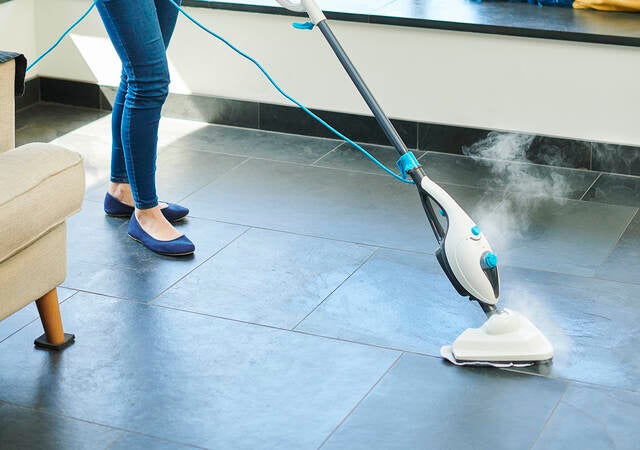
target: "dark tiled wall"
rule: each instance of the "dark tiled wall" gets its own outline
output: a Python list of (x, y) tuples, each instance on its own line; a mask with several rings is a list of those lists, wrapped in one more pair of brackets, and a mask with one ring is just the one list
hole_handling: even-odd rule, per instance
[[(162, 114), (168, 117), (181, 118), (219, 124), (322, 137), (334, 137), (331, 133), (296, 107), (205, 96), (170, 94)], [(542, 136), (531, 136), (525, 154), (530, 161), (542, 164), (635, 175), (640, 175), (640, 147), (636, 147)], [(463, 154), (465, 148), (487, 137), (491, 130), (391, 119), (408, 148), (458, 154)], [(40, 100), (106, 110), (110, 110), (115, 97), (116, 88), (80, 82), (47, 78), (40, 78), (27, 82), (27, 95), (20, 100), (20, 108)], [(322, 118), (352, 139), (366, 143), (388, 145), (387, 139), (373, 117), (336, 112), (313, 110)]]

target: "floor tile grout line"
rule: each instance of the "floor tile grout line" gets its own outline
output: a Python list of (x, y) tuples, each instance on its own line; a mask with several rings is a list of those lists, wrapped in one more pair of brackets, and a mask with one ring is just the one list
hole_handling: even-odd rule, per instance
[[(636, 216), (636, 215), (640, 214), (640, 208), (636, 208), (635, 214), (632, 214), (629, 220), (614, 243), (609, 250), (606, 256), (596, 268), (595, 268), (593, 277), (595, 280), (597, 274), (599, 270), (610, 258), (613, 254), (617, 248), (622, 238), (633, 222)], [(637, 284), (635, 283), (624, 283), (627, 284)]]
[(387, 375), (398, 363), (405, 353), (403, 351), (391, 364), (382, 374), (378, 379), (355, 405), (343, 418), (333, 430), (329, 434), (318, 447), (318, 449), (322, 448), (341, 427), (348, 419), (359, 407), (373, 391), (382, 381)]
[(533, 450), (546, 428), (548, 424), (553, 417), (556, 411), (562, 402), (566, 394), (571, 386), (571, 383), (567, 383), (565, 389), (552, 410), (546, 419), (539, 432), (532, 444), (529, 450)]
[(195, 190), (188, 195), (183, 197), (176, 201), (183, 202), (187, 198), (203, 190), (217, 181), (233, 172), (248, 162), (253, 158), (247, 157), (238, 164), (224, 173), (216, 177), (207, 183), (200, 187)]
[[(29, 326), (39, 320), (39, 317), (36, 317), (18, 329), (13, 332), (3, 339), (0, 340), (0, 344), (1, 344), (13, 336)], [(77, 294), (79, 293), (79, 291), (74, 289), (66, 288), (63, 289), (75, 290), (77, 292), (75, 292), (71, 295), (67, 297), (63, 300), (58, 303), (61, 304), (65, 302), (73, 297)]]
[[(224, 172), (216, 176), (204, 185), (198, 188), (176, 200), (179, 202), (183, 202), (185, 199), (215, 182), (224, 176), (234, 171), (243, 165), (252, 158), (246, 157), (244, 159)], [(234, 154), (229, 156), (235, 156)]]
[(582, 195), (578, 200), (583, 201), (587, 201), (583, 199), (585, 198), (585, 197), (588, 193), (595, 185), (601, 177), (603, 173), (599, 173), (592, 183), (590, 185), (585, 191)]
[(147, 303), (151, 303), (163, 294), (174, 287), (192, 273), (224, 250), (238, 240), (248, 233), (252, 228), (247, 228), (225, 245), (217, 251), (215, 252), (199, 264), (191, 269), (188, 273), (185, 274), (173, 283), (163, 290), (146, 302)]
[(346, 144), (344, 142), (340, 142), (339, 144), (328, 152), (323, 155), (319, 158), (314, 161), (310, 164), (308, 165), (313, 166), (314, 166), (320, 161), (324, 158), (335, 152), (341, 147)]
[[(419, 255), (434, 255), (434, 252), (402, 249), (403, 248), (390, 247), (376, 244), (372, 244), (328, 237), (302, 233), (279, 229), (253, 225), (249, 225), (236, 222), (231, 222), (198, 216), (191, 216), (195, 219), (202, 220), (224, 224), (248, 227), (260, 230), (273, 231), (271, 232), (290, 234), (292, 235), (320, 239), (335, 242), (345, 243), (387, 250), (406, 252)], [(425, 222), (425, 230), (429, 231), (427, 227)]]
[(374, 248), (370, 255), (362, 261), (355, 270), (354, 270), (341, 282), (319, 303), (307, 314), (293, 327), (290, 329), (293, 331), (297, 329), (302, 323), (316, 311), (341, 287), (349, 280), (377, 254), (380, 248)]
[(138, 431), (107, 424), (92, 420), (80, 418), (71, 415), (59, 413), (46, 409), (22, 404), (11, 401), (0, 399), (0, 402), (22, 409), (28, 410), (54, 417), (58, 417), (81, 422), (88, 424), (95, 425), (113, 430), (121, 431), (125, 433), (129, 433), (150, 438), (164, 442), (186, 446), (203, 450), (211, 450), (206, 447), (197, 446), (192, 444), (180, 442), (149, 434), (143, 433)]
[[(299, 330), (293, 330), (273, 325), (263, 324), (206, 313), (195, 311), (139, 300), (123, 298), (111, 295), (91, 292), (89, 291), (79, 290), (77, 292), (65, 300), (65, 302), (81, 292), (103, 297), (117, 301), (137, 304), (148, 307), (152, 307), (221, 320), (241, 324), (247, 325), (279, 331), (299, 334), (317, 338), (357, 345), (373, 348), (440, 360), (442, 360), (442, 356), (399, 348), (386, 346), (367, 342), (353, 340), (320, 334)], [(538, 377), (550, 380), (563, 381), (569, 383), (578, 384), (594, 388), (622, 392), (640, 393), (640, 390), (636, 390), (622, 387), (599, 384), (572, 378), (548, 376), (543, 374), (535, 373), (513, 368), (507, 368), (503, 369), (497, 369), (521, 375)], [(0, 398), (0, 402), (7, 401)]]

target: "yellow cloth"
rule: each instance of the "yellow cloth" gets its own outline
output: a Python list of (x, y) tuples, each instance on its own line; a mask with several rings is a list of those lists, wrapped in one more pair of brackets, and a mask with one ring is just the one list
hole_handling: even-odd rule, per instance
[(575, 0), (573, 3), (573, 9), (594, 9), (604, 11), (617, 11), (640, 12), (640, 0)]

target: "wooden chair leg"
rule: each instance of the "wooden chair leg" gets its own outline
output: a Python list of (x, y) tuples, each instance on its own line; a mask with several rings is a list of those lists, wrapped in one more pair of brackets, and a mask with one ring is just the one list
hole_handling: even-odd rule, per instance
[(35, 347), (57, 350), (61, 350), (67, 347), (73, 343), (75, 338), (74, 334), (64, 334), (58, 300), (57, 291), (55, 288), (36, 301), (36, 303), (40, 317), (45, 333), (34, 341)]

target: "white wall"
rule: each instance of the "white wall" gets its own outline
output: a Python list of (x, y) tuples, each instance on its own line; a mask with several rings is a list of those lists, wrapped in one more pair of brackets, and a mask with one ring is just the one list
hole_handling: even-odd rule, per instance
[[(343, 22), (333, 22), (334, 30), (383, 106), (391, 116), (403, 119), (536, 133), (624, 144), (640, 145), (637, 107), (640, 103), (640, 48), (627, 47)], [(293, 30), (290, 17), (190, 8), (190, 12), (205, 24), (219, 32), (262, 62), (291, 94), (311, 107), (354, 113), (366, 113), (366, 108), (318, 31), (310, 32)], [(239, 58), (223, 45), (181, 18), (169, 52), (173, 73), (172, 91), (286, 104), (250, 63)], [(39, 68), (42, 75), (112, 85), (118, 83), (119, 63), (107, 40), (98, 15), (94, 12), (70, 39)], [(42, 49), (90, 5), (89, 0), (36, 0), (37, 45)]]
[[(0, 4), (0, 50), (11, 51), (22, 53), (30, 60), (36, 55), (37, 51), (35, 25), (34, 0), (14, 0)], [(35, 69), (28, 74), (28, 78), (32, 78), (38, 75)]]

